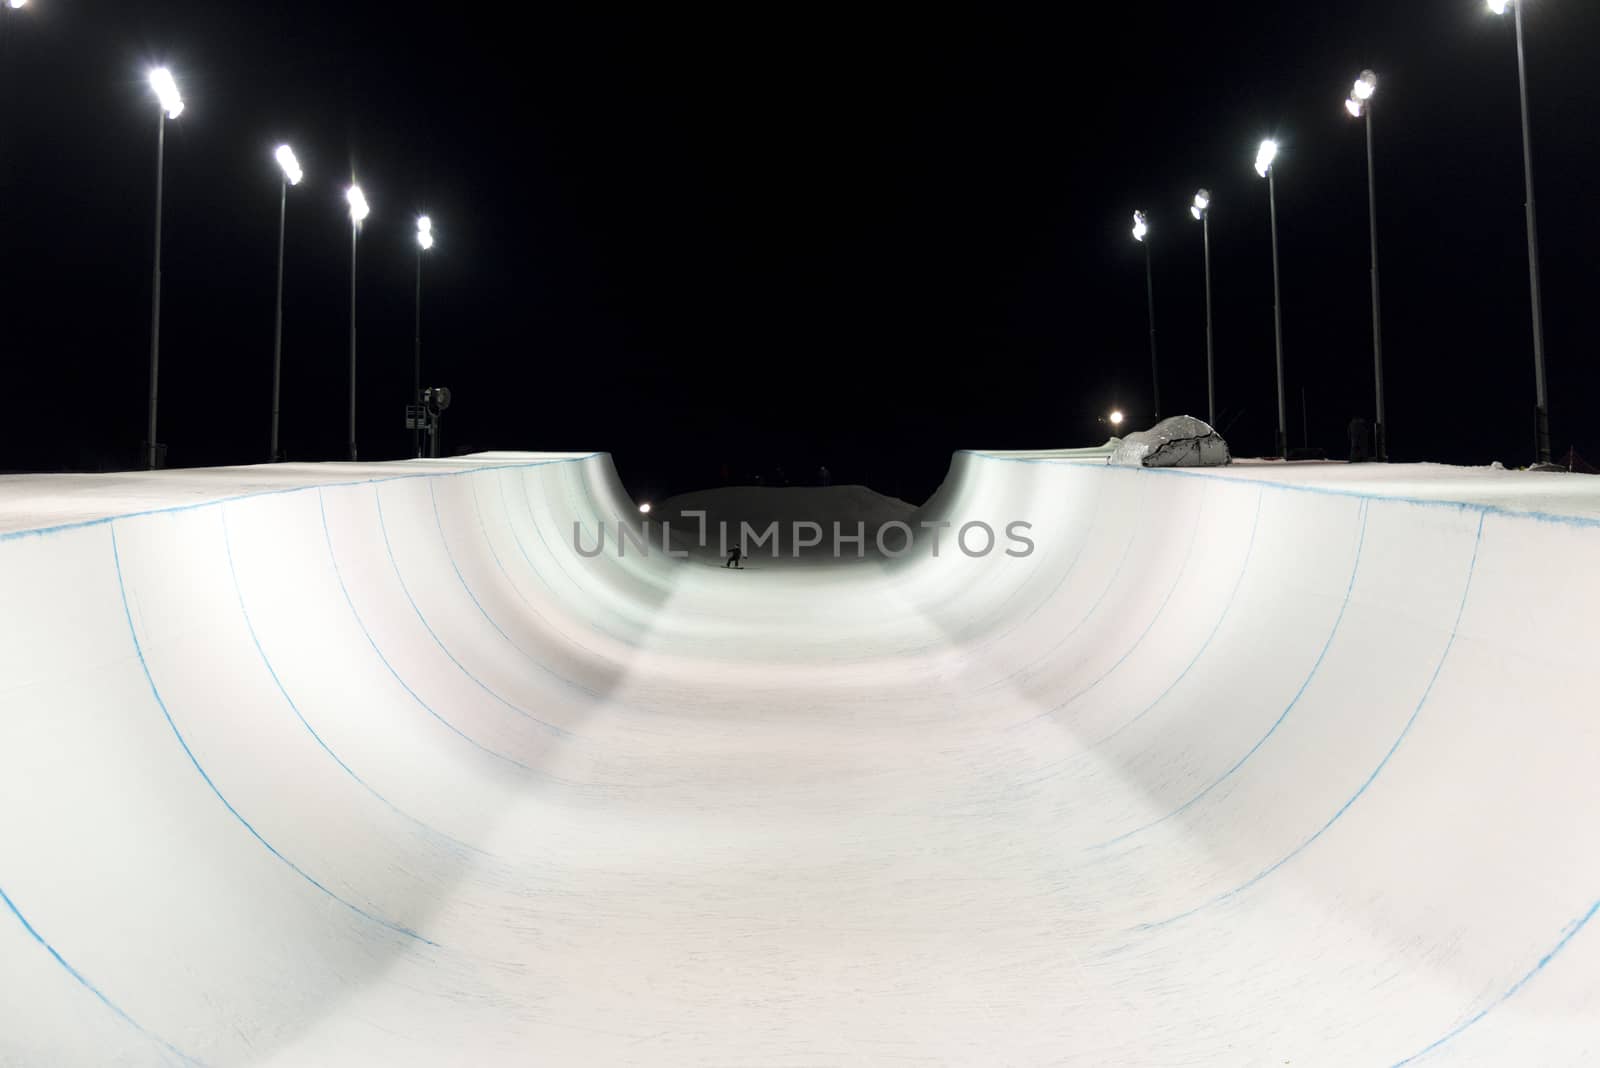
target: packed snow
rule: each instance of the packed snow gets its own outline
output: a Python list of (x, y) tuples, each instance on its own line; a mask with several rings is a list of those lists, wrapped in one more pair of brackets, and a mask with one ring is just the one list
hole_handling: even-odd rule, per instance
[[(943, 488), (922, 508), (820, 490), (799, 510), (818, 523), (872, 514), (916, 528), (915, 552), (817, 567), (779, 559), (745, 575), (652, 551), (580, 553), (573, 527), (644, 523), (605, 455), (508, 454), (435, 462), (0, 480), (0, 1064), (541, 1064), (1583, 1064), (1600, 1048), (1600, 816), (1598, 484), (1588, 477), (1426, 466), (1248, 463), (1207, 471), (1107, 466), (1104, 451), (958, 454)], [(958, 552), (962, 529), (1026, 522), (1034, 552)]]

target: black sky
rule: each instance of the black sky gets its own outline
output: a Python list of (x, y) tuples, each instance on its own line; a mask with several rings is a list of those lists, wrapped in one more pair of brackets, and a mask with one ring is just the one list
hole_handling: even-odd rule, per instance
[[(424, 379), (453, 388), (452, 448), (609, 449), (635, 493), (652, 497), (782, 465), (797, 479), (817, 467), (916, 499), (932, 490), (954, 448), (1077, 446), (1104, 436), (1096, 418), (1112, 405), (1149, 408), (1143, 259), (1127, 230), (1136, 206), (1152, 215), (1165, 408), (1205, 414), (1200, 230), (1185, 211), (1196, 187), (1213, 189), (1219, 418), (1239, 454), (1270, 451), (1275, 420), (1267, 200), (1250, 164), (1260, 138), (1277, 135), (1291, 442), (1342, 450), (1347, 420), (1372, 409), (1364, 147), (1341, 105), (1356, 73), (1370, 65), (1384, 77), (1377, 120), (1391, 450), (1400, 459), (1525, 463), (1531, 458), (1533, 390), (1512, 27), (1473, 0), (1074, 5), (1051, 14), (767, 6), (736, 11), (435, 5), (37, 0), (0, 27), (0, 204), (6, 236), (0, 355), (7, 400), (0, 470), (135, 466), (144, 430), (156, 113), (143, 73), (157, 60), (173, 67), (190, 105), (168, 138), (161, 431), (173, 467), (266, 459), (278, 189), (272, 147), (292, 141), (309, 173), (289, 204), (283, 441), (292, 459), (340, 459), (345, 442), (348, 232), (341, 189), (357, 173), (375, 209), (361, 240), (359, 430), (364, 459), (406, 454), (416, 212), (432, 213), (440, 238), (426, 265)], [(1600, 458), (1598, 324), (1591, 311), (1600, 205), (1587, 189), (1600, 164), (1599, 6), (1574, 0), (1526, 0), (1555, 443)]]

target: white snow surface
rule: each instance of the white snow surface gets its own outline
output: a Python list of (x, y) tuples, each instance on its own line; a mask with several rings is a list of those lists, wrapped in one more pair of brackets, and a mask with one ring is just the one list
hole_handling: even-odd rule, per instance
[(606, 455), (501, 455), (445, 462), (0, 480), (0, 997), (0, 1064), (436, 1065), (569, 1064), (1579, 1065), (1600, 1059), (1600, 714), (1600, 488), (1595, 478), (1435, 467), (1251, 464), (1204, 472), (1114, 467), (1078, 452), (962, 453), (918, 522), (1032, 522), (1033, 555), (969, 557), (925, 537), (907, 558), (739, 573), (635, 553), (584, 558), (572, 548), (572, 524), (639, 520)]

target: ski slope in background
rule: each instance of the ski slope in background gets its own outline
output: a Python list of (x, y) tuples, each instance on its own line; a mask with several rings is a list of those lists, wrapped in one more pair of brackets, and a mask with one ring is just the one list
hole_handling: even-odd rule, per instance
[(606, 456), (508, 454), (440, 464), (288, 466), (139, 476), (0, 478), (0, 1064), (894, 1064), (1548, 1065), (1600, 1060), (1600, 615), (1600, 496), (1584, 478), (1436, 468), (1246, 465), (1207, 474), (1108, 468), (1079, 453), (964, 454), (917, 520), (1033, 524), (1034, 555), (973, 559), (924, 539), (907, 558), (736, 572), (636, 553), (579, 556), (571, 525), (640, 520)]

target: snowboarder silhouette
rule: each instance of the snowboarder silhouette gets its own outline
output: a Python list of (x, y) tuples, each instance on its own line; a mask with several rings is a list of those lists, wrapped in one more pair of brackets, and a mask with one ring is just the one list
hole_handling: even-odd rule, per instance
[(723, 566), (726, 568), (739, 569), (743, 569), (741, 562), (743, 554), (742, 547), (737, 545), (730, 549), (728, 556), (728, 562)]

